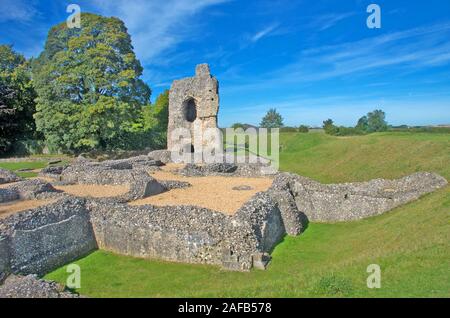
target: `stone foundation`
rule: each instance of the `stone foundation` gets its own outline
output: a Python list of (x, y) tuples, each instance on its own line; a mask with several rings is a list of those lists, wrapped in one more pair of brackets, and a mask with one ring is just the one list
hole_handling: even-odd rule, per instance
[(193, 206), (163, 207), (148, 206), (132, 207), (121, 204), (108, 204), (98, 201), (89, 201), (88, 208), (91, 212), (91, 220), (99, 248), (126, 255), (144, 258), (156, 258), (178, 262), (221, 265), (226, 268), (238, 270), (249, 270), (252, 266), (252, 259), (263, 253), (270, 252), (277, 243), (285, 234), (282, 217), (276, 203), (272, 201), (268, 195), (261, 193), (253, 198), (247, 203), (232, 217), (210, 210)]
[(366, 182), (324, 185), (311, 179), (293, 174), (284, 173), (277, 176), (274, 182), (275, 185), (287, 185), (295, 200), (298, 210), (304, 213), (310, 221), (319, 222), (334, 222), (358, 220), (369, 217), (382, 214), (399, 206), (418, 199), (424, 195), (446, 186), (448, 181), (439, 175), (432, 173), (418, 173), (396, 180), (389, 180), (379, 179)]
[[(300, 235), (308, 221), (329, 222), (356, 220), (383, 213), (446, 185), (447, 181), (438, 175), (430, 173), (419, 173), (397, 180), (375, 180), (368, 182), (333, 185), (323, 185), (313, 180), (289, 173), (280, 173), (275, 178), (273, 184), (267, 191), (256, 194), (232, 216), (207, 209), (191, 206), (158, 207), (154, 206), (131, 206), (116, 199), (82, 199), (56, 193), (52, 186), (39, 180), (20, 182), (10, 187), (22, 196), (29, 197), (54, 196), (60, 198), (56, 203), (16, 214), (0, 221), (0, 280), (9, 274), (44, 274), (87, 254), (98, 248), (129, 256), (178, 262), (218, 265), (230, 270), (246, 271), (254, 267), (264, 269), (270, 260), (271, 251), (285, 235)], [(136, 188), (132, 192), (142, 196), (150, 195), (162, 189), (190, 186), (181, 182), (170, 182), (163, 184), (144, 174), (141, 167), (133, 167), (129, 160), (99, 164), (85, 164), (66, 168), (61, 173), (61, 182), (67, 178), (72, 181), (105, 183), (130, 182)], [(189, 166), (181, 171), (208, 174), (240, 175), (239, 166), (225, 165)], [(99, 175), (89, 175), (94, 171)]]

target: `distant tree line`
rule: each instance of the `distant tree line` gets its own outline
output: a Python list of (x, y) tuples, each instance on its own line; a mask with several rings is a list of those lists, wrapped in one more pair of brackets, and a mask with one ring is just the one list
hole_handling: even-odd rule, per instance
[(231, 126), (230, 128), (247, 130), (249, 128), (263, 128), (271, 129), (276, 128), (280, 129), (280, 132), (292, 132), (309, 133), (309, 127), (305, 125), (301, 125), (298, 127), (290, 127), (284, 125), (284, 120), (281, 114), (274, 108), (270, 108), (267, 112), (261, 121), (259, 127), (256, 127), (250, 124), (236, 123)]
[(370, 133), (388, 131), (388, 125), (386, 121), (386, 116), (384, 111), (380, 110), (375, 110), (367, 114), (359, 119), (355, 127), (336, 126), (332, 119), (328, 119), (323, 122), (323, 128), (325, 132), (330, 135), (340, 136), (361, 135), (369, 134)]
[[(380, 110), (374, 110), (359, 119), (355, 127), (336, 126), (332, 119), (328, 119), (323, 122), (323, 130), (328, 134), (338, 136), (361, 135), (377, 132), (387, 131), (389, 127), (386, 121), (386, 116), (384, 111)], [(283, 117), (275, 108), (271, 108), (262, 119), (260, 125), (261, 128), (279, 128), (281, 132), (293, 132), (308, 133), (310, 129), (307, 125), (302, 125), (295, 127), (285, 126), (283, 122)], [(244, 130), (253, 126), (248, 124), (234, 123), (231, 128), (241, 128)]]
[(168, 115), (168, 90), (159, 96), (153, 106), (150, 101), (151, 89), (140, 79), (143, 69), (133, 50), (131, 39), (123, 22), (116, 18), (107, 18), (87, 13), (82, 16), (83, 28), (68, 29), (65, 22), (55, 26), (49, 31), (44, 51), (35, 59), (28, 61), (8, 45), (0, 45), (0, 155), (16, 151), (17, 145), (24, 145), (27, 150), (31, 152), (46, 148), (51, 152), (58, 152), (74, 154), (94, 150), (122, 150), (149, 148), (160, 148), (165, 146)]

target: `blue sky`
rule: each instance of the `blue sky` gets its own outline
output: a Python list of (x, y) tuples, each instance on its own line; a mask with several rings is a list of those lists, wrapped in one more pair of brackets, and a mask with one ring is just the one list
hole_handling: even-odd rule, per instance
[[(220, 82), (221, 101), (220, 126), (226, 126), (238, 121), (257, 125), (268, 108), (275, 107), (281, 112), (287, 125), (306, 124), (319, 127), (324, 119), (331, 118), (341, 125), (354, 125), (358, 118), (369, 111), (380, 108), (386, 111), (389, 123), (414, 125), (437, 124), (450, 124), (450, 1), (442, 0), (413, 1), (401, 0), (195, 0), (91, 0), (87, 1), (39, 0), (0, 0), (0, 43), (14, 44), (15, 49), (28, 57), (37, 56), (43, 47), (48, 30), (52, 25), (67, 20), (66, 6), (71, 3), (80, 4), (82, 11), (120, 17), (127, 25), (138, 57), (145, 68), (144, 79), (153, 90), (153, 99), (175, 79), (193, 75), (196, 64), (207, 62)], [(382, 12), (382, 29), (370, 29), (366, 27), (367, 6), (372, 3), (380, 5)]]

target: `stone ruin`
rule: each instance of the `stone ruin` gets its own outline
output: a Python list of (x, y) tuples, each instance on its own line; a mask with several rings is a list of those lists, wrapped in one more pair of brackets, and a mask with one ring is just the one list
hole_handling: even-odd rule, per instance
[[(215, 147), (215, 140), (212, 138), (203, 138), (205, 130), (210, 128), (217, 129), (217, 125), (219, 106), (219, 84), (217, 79), (211, 75), (209, 65), (207, 64), (201, 64), (196, 66), (196, 73), (194, 77), (174, 81), (170, 90), (169, 99), (168, 143), (168, 151), (177, 151), (181, 149), (188, 153), (194, 153), (196, 147)], [(171, 138), (176, 129), (185, 128), (191, 133), (191, 141), (186, 143), (183, 139), (175, 139)]]
[[(154, 157), (168, 158), (162, 151), (144, 156), (116, 161), (94, 162), (81, 160), (61, 169), (50, 168), (42, 170), (41, 177), (52, 177), (55, 181), (31, 180), (19, 181), (0, 189), (0, 202), (9, 202), (17, 199), (50, 198), (57, 200), (47, 205), (14, 214), (0, 220), (0, 294), (15, 295), (11, 290), (23, 291), (21, 295), (28, 295), (28, 288), (41, 288), (37, 295), (60, 295), (46, 283), (37, 281), (32, 277), (25, 279), (8, 278), (5, 285), (1, 286), (3, 280), (12, 275), (43, 275), (88, 254), (98, 248), (129, 256), (188, 263), (217, 265), (229, 270), (247, 271), (252, 268), (265, 269), (271, 258), (270, 253), (285, 235), (296, 236), (301, 234), (309, 221), (322, 222), (333, 222), (357, 220), (381, 214), (447, 185), (446, 179), (432, 173), (418, 173), (396, 180), (375, 180), (368, 182), (328, 185), (324, 185), (310, 179), (289, 173), (279, 173), (273, 177), (273, 185), (266, 191), (257, 193), (231, 216), (209, 209), (193, 206), (131, 206), (127, 202), (189, 185), (178, 181), (158, 181), (148, 175), (145, 171), (157, 170), (163, 163)], [(220, 175), (231, 177), (261, 177), (261, 169), (250, 168), (249, 164), (214, 164), (198, 166), (190, 164), (179, 169), (176, 174), (187, 176), (204, 177)], [(130, 189), (128, 194), (110, 198), (81, 198), (56, 190), (52, 185), (91, 184), (109, 185), (126, 184)]]
[[(24, 211), (0, 219), (0, 295), (28, 296), (31, 288), (39, 289), (34, 295), (68, 297), (54, 286), (33, 276), (17, 279), (15, 275), (45, 274), (88, 254), (98, 248), (129, 256), (188, 263), (217, 265), (229, 270), (247, 271), (252, 268), (265, 269), (271, 258), (270, 253), (285, 235), (296, 236), (301, 234), (309, 221), (320, 222), (335, 222), (357, 220), (384, 213), (447, 185), (447, 179), (433, 173), (418, 173), (396, 180), (374, 180), (367, 182), (328, 185), (291, 173), (278, 173), (272, 176), (272, 186), (266, 191), (257, 193), (232, 215), (196, 206), (131, 206), (129, 202), (179, 188), (191, 186), (188, 182), (155, 180), (148, 172), (159, 170), (161, 166), (172, 162), (170, 150), (176, 147), (171, 141), (168, 150), (158, 150), (143, 156), (120, 160), (96, 162), (81, 158), (66, 167), (50, 167), (42, 170), (40, 176), (54, 181), (34, 180), (23, 180), (7, 171), (0, 170), (0, 183), (12, 183), (8, 187), (0, 187), (0, 205), (22, 199), (54, 199), (53, 203)], [(217, 127), (218, 95), (218, 81), (211, 76), (207, 65), (198, 65), (195, 77), (174, 82), (170, 95), (169, 133), (179, 127), (187, 128), (194, 134), (195, 130)], [(238, 177), (267, 177), (260, 167), (269, 163), (243, 163), (187, 164), (176, 172), (180, 176), (199, 177), (217, 176)], [(73, 184), (98, 185), (127, 185), (129, 190), (126, 194), (109, 198), (81, 198), (56, 190), (55, 186)]]
[[(5, 188), (0, 188), (0, 202), (9, 202), (17, 199), (52, 198), (57, 201), (48, 205), (17, 213), (0, 220), (0, 276), (7, 274), (44, 274), (89, 253), (98, 248), (130, 256), (161, 259), (178, 262), (219, 265), (227, 269), (246, 271), (254, 267), (264, 269), (270, 259), (270, 252), (285, 235), (298, 236), (309, 221), (322, 222), (334, 222), (356, 220), (381, 214), (398, 206), (412, 201), (427, 193), (446, 186), (447, 180), (433, 173), (419, 173), (396, 180), (375, 180), (366, 182), (331, 185), (324, 185), (310, 179), (289, 173), (279, 173), (273, 177), (273, 185), (266, 191), (257, 193), (232, 216), (208, 209), (194, 206), (130, 206), (128, 202), (190, 185), (176, 181), (158, 181), (150, 176), (147, 171), (157, 170), (162, 163), (150, 155), (122, 160), (99, 162), (79, 161), (61, 169), (49, 168), (42, 171), (41, 176), (55, 179), (51, 183), (36, 179), (16, 182)], [(200, 166), (188, 164), (175, 173), (185, 176), (205, 177), (219, 175), (231, 177), (264, 177), (258, 168), (249, 169), (249, 164), (212, 164)], [(129, 185), (129, 194), (109, 198), (80, 198), (56, 190), (52, 185), (80, 184)]]

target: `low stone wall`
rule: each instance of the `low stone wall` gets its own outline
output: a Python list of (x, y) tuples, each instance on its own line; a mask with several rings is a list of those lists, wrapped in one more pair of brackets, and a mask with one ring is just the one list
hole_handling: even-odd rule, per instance
[(36, 199), (40, 199), (55, 198), (63, 196), (61, 192), (57, 190), (49, 183), (39, 179), (30, 179), (32, 180), (27, 180), (15, 183), (10, 186), (6, 189), (18, 195), (20, 199), (31, 200)]
[(10, 183), (15, 182), (22, 180), (22, 178), (21, 178), (14, 173), (8, 170), (0, 168), (0, 184)]
[[(89, 201), (88, 208), (91, 212), (91, 220), (99, 248), (112, 251), (121, 254), (145, 258), (155, 258), (178, 262), (209, 264), (221, 265), (226, 268), (234, 270), (249, 270), (253, 265), (254, 259), (261, 261), (261, 255), (269, 253), (284, 235), (285, 231), (281, 214), (276, 203), (266, 193), (259, 193), (248, 202), (232, 217), (207, 209), (190, 206), (163, 207), (147, 206), (132, 207), (127, 205), (96, 200)], [(266, 265), (257, 264), (261, 267)]]
[(89, 214), (85, 207), (85, 199), (67, 198), (50, 205), (19, 213), (0, 221), (0, 235), (3, 239), (3, 253), (10, 257), (5, 271), (20, 274), (44, 274), (89, 253), (97, 247), (91, 224)]
[(1, 189), (0, 187), (0, 203), (3, 203), (11, 201), (18, 200), (20, 197), (19, 193), (16, 191), (8, 189)]
[(213, 164), (206, 164), (202, 165), (192, 164), (187, 164), (176, 172), (181, 175), (190, 177), (205, 176), (225, 176), (248, 177), (268, 177), (266, 176), (276, 174), (274, 173), (268, 173), (270, 166), (265, 163), (257, 163), (253, 164), (247, 163), (215, 163)]
[(10, 273), (10, 263), (9, 246), (8, 246), (6, 237), (0, 235), (0, 284), (2, 283), (4, 278)]
[(84, 162), (70, 166), (63, 170), (58, 180), (63, 184), (83, 184), (106, 185), (127, 185), (131, 188), (128, 193), (115, 199), (120, 202), (127, 202), (159, 194), (167, 190), (163, 185), (149, 175), (147, 171), (142, 166), (146, 164), (149, 167), (158, 167), (160, 163), (156, 161), (148, 159), (147, 161), (137, 158), (131, 158), (126, 160), (108, 161), (100, 163), (94, 163)]
[(447, 180), (439, 175), (432, 173), (418, 173), (396, 180), (389, 180), (379, 179), (366, 182), (325, 185), (310, 179), (298, 175), (285, 173), (278, 175), (274, 183), (289, 184), (299, 211), (303, 212), (307, 216), (310, 221), (323, 222), (332, 222), (357, 220), (381, 214), (391, 210), (399, 206), (418, 199), (425, 194), (432, 192), (447, 185)]
[(90, 201), (88, 207), (91, 212), (91, 220), (99, 248), (126, 255), (145, 258), (155, 258), (178, 262), (199, 263), (220, 264), (220, 245), (227, 223), (228, 216), (210, 210), (194, 207), (163, 207), (145, 206), (133, 207), (122, 204), (112, 204), (97, 200)]

